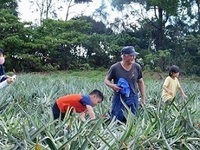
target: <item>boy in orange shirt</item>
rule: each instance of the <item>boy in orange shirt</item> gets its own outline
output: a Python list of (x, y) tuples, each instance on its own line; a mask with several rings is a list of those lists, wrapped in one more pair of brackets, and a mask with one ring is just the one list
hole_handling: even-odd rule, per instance
[(85, 116), (87, 112), (92, 120), (96, 118), (93, 108), (93, 107), (102, 102), (104, 97), (102, 92), (96, 89), (89, 94), (90, 95), (76, 94), (72, 94), (63, 96), (57, 99), (52, 108), (53, 114), (54, 119), (58, 119), (60, 116), (62, 121), (63, 120), (67, 111), (68, 111), (71, 113), (75, 112), (77, 113), (81, 113), (80, 118), (82, 121), (86, 121)]

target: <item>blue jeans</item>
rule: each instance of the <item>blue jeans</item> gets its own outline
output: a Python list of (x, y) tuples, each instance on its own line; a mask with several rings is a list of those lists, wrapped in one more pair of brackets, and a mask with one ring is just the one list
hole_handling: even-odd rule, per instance
[(133, 93), (132, 94), (131, 92), (129, 97), (126, 97), (118, 93), (115, 93), (113, 98), (112, 105), (111, 116), (111, 120), (113, 117), (117, 117), (115, 118), (120, 121), (125, 123), (126, 121), (126, 119), (124, 115), (124, 111), (126, 111), (126, 109), (123, 103), (122, 104), (122, 100), (124, 101), (127, 106), (131, 111), (133, 114), (137, 116), (138, 102), (138, 95)]
[(62, 121), (63, 121), (65, 116), (65, 113), (60, 112), (60, 111), (57, 104), (55, 103), (57, 102), (55, 102), (52, 108), (52, 109), (54, 120), (57, 119), (59, 119), (60, 116)]

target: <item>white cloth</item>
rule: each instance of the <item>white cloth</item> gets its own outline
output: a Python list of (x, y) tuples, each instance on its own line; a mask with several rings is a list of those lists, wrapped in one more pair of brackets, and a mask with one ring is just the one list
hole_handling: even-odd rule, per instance
[(0, 85), (0, 89), (3, 88), (8, 85), (8, 83), (6, 79), (5, 81), (1, 82)]

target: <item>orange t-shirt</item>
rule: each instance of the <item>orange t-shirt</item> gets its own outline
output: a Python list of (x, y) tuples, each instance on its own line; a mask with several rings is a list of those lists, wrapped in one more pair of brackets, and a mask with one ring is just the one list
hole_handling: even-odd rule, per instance
[(81, 103), (81, 99), (83, 98), (81, 94), (73, 94), (69, 95), (63, 96), (57, 99), (56, 102), (60, 111), (63, 113), (65, 113), (68, 109), (72, 109), (76, 111), (78, 113), (80, 113), (86, 111), (87, 107), (86, 109), (86, 106)]

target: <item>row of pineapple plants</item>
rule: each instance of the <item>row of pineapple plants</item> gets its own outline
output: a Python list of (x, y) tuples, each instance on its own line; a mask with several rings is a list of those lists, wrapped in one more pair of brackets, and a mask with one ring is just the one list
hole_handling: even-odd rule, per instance
[[(161, 94), (162, 80), (153, 80), (149, 79), (145, 81), (146, 86), (147, 102), (146, 107), (140, 107), (138, 111), (138, 117), (136, 117), (129, 112), (128, 107), (126, 112), (127, 124), (122, 124), (114, 120), (109, 120), (109, 112), (111, 105), (112, 91), (106, 87), (101, 78), (95, 81), (83, 76), (67, 76), (56, 74), (21, 74), (13, 84), (1, 90), (0, 95), (0, 149), (20, 149), (24, 150), (28, 149), (44, 150), (48, 149), (55, 150), (106, 150), (119, 149), (119, 150), (144, 149), (200, 149), (200, 121), (199, 117), (200, 113), (199, 106), (200, 108), (199, 82), (191, 81), (185, 81), (182, 86), (188, 95), (187, 101), (183, 101), (179, 95), (176, 98), (173, 103), (167, 105), (163, 105), (160, 96)], [(95, 109), (97, 115), (97, 119), (93, 121), (88, 120), (82, 123), (78, 118), (78, 114), (73, 114), (73, 116), (66, 114), (64, 121), (57, 122), (53, 120), (52, 116), (51, 107), (57, 97), (67, 94), (74, 93), (87, 93), (96, 88), (100, 89), (105, 94), (105, 99), (102, 104), (98, 105)]]

